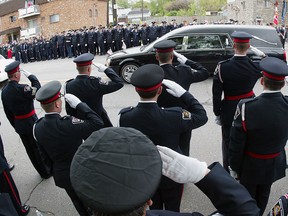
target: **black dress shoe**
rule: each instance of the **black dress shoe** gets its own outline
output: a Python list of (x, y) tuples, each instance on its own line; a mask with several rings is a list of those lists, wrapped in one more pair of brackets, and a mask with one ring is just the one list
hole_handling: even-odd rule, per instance
[(14, 164), (10, 164), (10, 162), (8, 165), (10, 173), (14, 168), (16, 166)]
[(28, 214), (30, 210), (30, 206), (28, 205), (23, 205), (21, 210), (23, 214), (24, 215), (28, 215)]

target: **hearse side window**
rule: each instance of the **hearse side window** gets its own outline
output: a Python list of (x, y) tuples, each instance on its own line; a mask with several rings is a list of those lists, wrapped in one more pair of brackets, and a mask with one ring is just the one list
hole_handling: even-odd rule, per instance
[(176, 44), (176, 47), (173, 49), (177, 50), (181, 50), (182, 49), (183, 37), (179, 37), (177, 38), (169, 38), (169, 40), (173, 40)]
[(217, 49), (222, 48), (221, 42), (220, 41), (218, 35), (191, 35), (193, 36), (189, 36), (188, 41), (187, 49)]

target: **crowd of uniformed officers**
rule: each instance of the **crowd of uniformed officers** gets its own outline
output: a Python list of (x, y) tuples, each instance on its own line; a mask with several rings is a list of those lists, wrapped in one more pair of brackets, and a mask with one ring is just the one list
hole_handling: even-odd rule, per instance
[(128, 48), (142, 45), (146, 45), (154, 41), (158, 38), (171, 31), (184, 25), (182, 24), (177, 24), (175, 20), (168, 24), (165, 20), (159, 25), (153, 21), (149, 26), (146, 22), (141, 25), (135, 24), (131, 24), (123, 25), (119, 24), (115, 26), (104, 26), (100, 25), (87, 27), (85, 26), (79, 29), (63, 31), (47, 37), (39, 36), (28, 39), (22, 40), (19, 42), (15, 41), (9, 44), (0, 45), (0, 52), (4, 57), (9, 58), (8, 54), (10, 50), (14, 53), (15, 59), (23, 63), (48, 60), (62, 58), (69, 58), (76, 57), (84, 53), (90, 52), (95, 55), (103, 55), (120, 50), (123, 48)]

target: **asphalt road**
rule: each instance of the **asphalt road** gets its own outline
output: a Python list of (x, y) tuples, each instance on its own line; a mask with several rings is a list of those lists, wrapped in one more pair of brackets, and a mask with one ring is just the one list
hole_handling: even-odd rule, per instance
[[(77, 215), (71, 202), (64, 190), (55, 186), (53, 178), (46, 180), (42, 180), (32, 166), (19, 137), (9, 123), (4, 113), (2, 103), (0, 105), (0, 119), (2, 123), (0, 130), (5, 148), (5, 152), (7, 159), (16, 165), (12, 173), (21, 196), (22, 202), (31, 206), (31, 210), (29, 216), (36, 215), (36, 208), (44, 215), (71, 216)], [(198, 129), (194, 130), (191, 142), (191, 156), (195, 157), (210, 164), (215, 161), (221, 161), (221, 128), (214, 123), (214, 115), (212, 109), (212, 95), (211, 91), (212, 85), (212, 79), (191, 85), (190, 91), (204, 106), (208, 114), (209, 119), (207, 124)], [(71, 59), (61, 59), (41, 62), (23, 64), (20, 66), (34, 74), (39, 78), (42, 85), (52, 80), (58, 80), (63, 83), (77, 75), (75, 65)], [(105, 96), (103, 103), (114, 125), (117, 127), (119, 118), (118, 113), (124, 107), (137, 105), (138, 97), (134, 90), (133, 86), (126, 84), (122, 89), (114, 93)], [(207, 197), (196, 187), (192, 184), (186, 184), (181, 207), (181, 212), (187, 212), (198, 211), (206, 215), (216, 210)], [(268, 205), (269, 207), (274, 204), (281, 194), (288, 192), (287, 177), (274, 183), (272, 189)], [(45, 114), (36, 100), (35, 106), (39, 118)], [(105, 56), (96, 56), (94, 61), (102, 63), (105, 63)], [(261, 93), (261, 86), (258, 82), (254, 89), (257, 95)], [(104, 74), (99, 72), (94, 68), (92, 74), (98, 76), (105, 78)], [(21, 82), (28, 82), (27, 78), (23, 76)], [(283, 89), (283, 93), (287, 94), (288, 90), (287, 86)], [(65, 109), (61, 112), (65, 115)]]

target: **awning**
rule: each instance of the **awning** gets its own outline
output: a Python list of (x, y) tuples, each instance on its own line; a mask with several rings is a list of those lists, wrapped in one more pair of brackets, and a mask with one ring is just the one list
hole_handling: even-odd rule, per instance
[(16, 28), (11, 28), (0, 32), (0, 36), (3, 35), (16, 32), (20, 31), (21, 27), (14, 27)]

